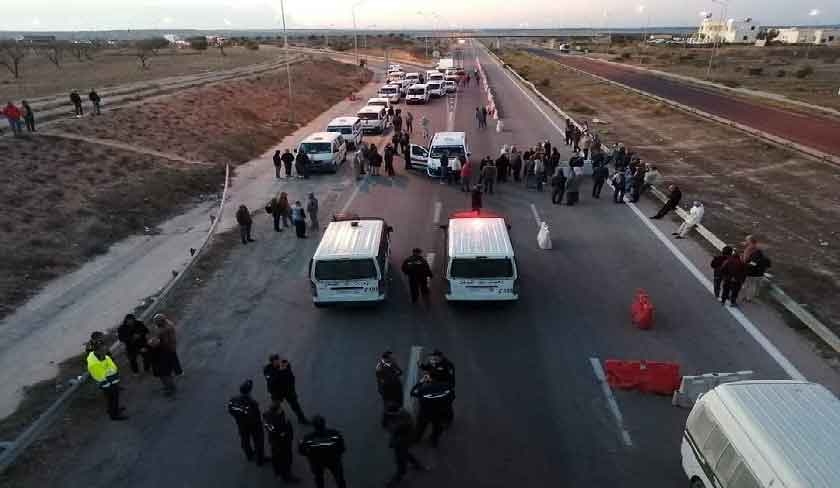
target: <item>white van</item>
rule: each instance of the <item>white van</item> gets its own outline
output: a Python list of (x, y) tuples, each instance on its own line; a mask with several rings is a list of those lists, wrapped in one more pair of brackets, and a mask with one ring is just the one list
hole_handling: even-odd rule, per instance
[(363, 136), (362, 131), (362, 122), (358, 117), (350, 116), (344, 116), (333, 119), (326, 127), (326, 132), (330, 132), (341, 133), (348, 145), (348, 149), (354, 149), (362, 143)]
[(446, 299), (450, 301), (510, 301), (519, 299), (519, 284), (517, 268), (513, 249), (508, 233), (508, 225), (503, 217), (487, 212), (466, 211), (451, 215), (447, 227), (447, 253), (445, 259)]
[(309, 274), (313, 303), (317, 306), (332, 303), (363, 302), (377, 302), (386, 299), (390, 266), (390, 233), (393, 229), (380, 218), (353, 218), (330, 222), (325, 231), (310, 263)]
[(405, 80), (409, 80), (414, 84), (419, 84), (422, 82), (422, 78), (420, 73), (414, 72), (410, 72), (405, 75)]
[(358, 118), (361, 120), (363, 132), (383, 134), (387, 126), (387, 115), (385, 107), (378, 105), (367, 105), (359, 110), (357, 114)]
[(302, 152), (306, 154), (310, 161), (309, 171), (327, 171), (336, 173), (340, 165), (346, 161), (346, 155), (347, 149), (345, 141), (342, 134), (334, 132), (321, 132), (311, 134), (298, 145), (296, 152)]
[(429, 81), (426, 85), (427, 90), (431, 97), (442, 97), (446, 95), (446, 89), (443, 81)]
[(452, 168), (452, 159), (456, 158), (460, 156), (469, 157), (470, 153), (465, 141), (465, 132), (437, 132), (432, 138), (429, 148), (429, 153), (426, 167), (428, 176), (433, 177), (440, 177), (441, 173), (440, 159), (443, 154), (447, 157), (448, 167)]
[(399, 104), (401, 97), (401, 89), (400, 85), (394, 84), (390, 84), (383, 86), (379, 89), (378, 94), (378, 98), (385, 98), (392, 104)]
[(431, 81), (438, 81), (443, 82), (444, 80), (444, 76), (441, 72), (434, 70), (430, 70), (426, 72), (426, 81), (427, 83)]
[(425, 84), (415, 84), (408, 88), (406, 96), (406, 103), (409, 104), (425, 104), (429, 101), (430, 97), (429, 93)]
[(366, 105), (371, 106), (383, 106), (386, 110), (392, 106), (390, 101), (387, 97), (373, 97), (368, 100)]
[(444, 88), (446, 93), (452, 93), (457, 92), (457, 83), (454, 81), (446, 80), (444, 83)]
[(840, 401), (822, 385), (801, 381), (741, 381), (720, 385), (700, 397), (694, 406), (687, 420), (681, 446), (682, 464), (691, 488), (827, 488), (840, 487)]

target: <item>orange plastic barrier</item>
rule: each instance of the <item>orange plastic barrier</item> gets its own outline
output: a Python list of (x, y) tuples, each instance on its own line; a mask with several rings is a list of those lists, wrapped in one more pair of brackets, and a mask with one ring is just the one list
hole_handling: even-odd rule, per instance
[(647, 293), (643, 290), (639, 289), (631, 306), (631, 317), (634, 324), (640, 329), (650, 329), (653, 325), (653, 320), (654, 308)]
[(636, 389), (643, 392), (670, 395), (679, 388), (681, 379), (679, 365), (675, 363), (648, 361), (630, 361), (609, 359), (604, 361), (604, 365), (607, 381), (611, 387), (622, 389)]

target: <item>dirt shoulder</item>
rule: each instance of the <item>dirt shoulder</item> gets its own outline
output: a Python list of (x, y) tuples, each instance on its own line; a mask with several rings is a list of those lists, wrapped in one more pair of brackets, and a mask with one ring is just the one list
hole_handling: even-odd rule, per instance
[[(41, 135), (0, 139), (0, 164), (5, 169), (0, 176), (0, 231), (11, 238), (0, 240), (0, 251), (7, 257), (0, 264), (0, 317), (5, 316), (39, 289), (47, 281), (72, 270), (128, 235), (142, 234), (191, 203), (209, 194), (216, 195), (224, 182), (224, 163), (241, 163), (259, 155), (297, 128), (287, 123), (289, 105), (285, 72), (276, 72), (269, 75), (190, 90), (137, 107), (109, 112), (94, 118), (69, 121), (50, 128), (106, 139), (210, 163), (197, 165), (90, 142)], [(306, 122), (368, 82), (358, 78), (358, 69), (325, 59), (295, 65), (295, 122)]]
[(740, 243), (746, 234), (756, 234), (764, 243), (773, 262), (772, 272), (778, 281), (792, 296), (840, 333), (840, 304), (834, 298), (840, 290), (840, 234), (836, 224), (840, 219), (840, 198), (834, 188), (838, 179), (837, 168), (763, 142), (736, 130), (698, 118), (570, 70), (551, 60), (508, 50), (502, 53), (503, 59), (519, 72), (537, 84), (539, 89), (561, 107), (580, 120), (599, 119), (607, 123), (593, 125), (607, 144), (621, 141), (645, 161), (658, 166), (669, 182), (677, 183), (683, 189), (685, 202), (701, 199), (707, 208), (703, 223), (727, 243)]

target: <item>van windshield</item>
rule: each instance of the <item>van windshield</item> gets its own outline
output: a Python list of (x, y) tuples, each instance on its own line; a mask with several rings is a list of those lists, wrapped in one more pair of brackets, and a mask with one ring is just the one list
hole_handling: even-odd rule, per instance
[(387, 106), (387, 101), (372, 101), (368, 103), (368, 105), (373, 106), (383, 106), (383, 107)]
[(379, 91), (380, 93), (385, 94), (391, 95), (396, 93), (397, 92), (397, 88), (393, 87), (390, 87), (386, 88), (381, 88)]
[(430, 90), (436, 90), (440, 88), (441, 84), (442, 83), (436, 82), (435, 83), (431, 83), (427, 84), (427, 88)]
[(381, 117), (379, 117), (379, 113), (369, 112), (365, 112), (363, 113), (359, 113), (358, 116), (360, 119), (369, 120), (377, 120)]
[(494, 259), (453, 259), (450, 268), (450, 276), (453, 278), (471, 278), (475, 279), (490, 278), (513, 278), (513, 266), (510, 258), (496, 258)]
[(433, 146), (430, 153), (430, 157), (434, 159), (438, 159), (445, 154), (449, 158), (455, 158), (466, 155), (462, 146)]
[(317, 261), (315, 268), (315, 279), (321, 281), (335, 281), (350, 280), (373, 279), (378, 279), (378, 275), (373, 259), (352, 259), (350, 260), (326, 261)]
[(307, 154), (328, 153), (332, 152), (332, 147), (330, 143), (301, 143), (299, 150)]
[(331, 132), (338, 133), (348, 135), (353, 133), (353, 131), (352, 127), (346, 126), (331, 126), (327, 128), (328, 132)]
[(412, 88), (408, 90), (408, 94), (413, 95), (424, 95), (425, 91), (425, 89), (421, 88)]

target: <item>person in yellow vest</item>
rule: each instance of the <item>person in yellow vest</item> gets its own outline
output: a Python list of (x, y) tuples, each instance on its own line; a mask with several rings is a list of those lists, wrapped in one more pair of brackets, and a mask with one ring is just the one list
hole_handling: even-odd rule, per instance
[(106, 347), (104, 343), (98, 343), (94, 349), (87, 355), (87, 365), (88, 371), (93, 380), (96, 381), (100, 388), (103, 392), (106, 400), (108, 414), (112, 420), (124, 420), (128, 418), (122, 414), (122, 409), (119, 404), (119, 381), (120, 381), (118, 369), (110, 355), (108, 355)]

